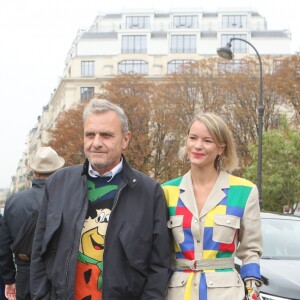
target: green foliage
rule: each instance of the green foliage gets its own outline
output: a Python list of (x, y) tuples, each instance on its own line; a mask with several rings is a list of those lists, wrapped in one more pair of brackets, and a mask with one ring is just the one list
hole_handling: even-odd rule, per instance
[[(263, 133), (263, 152), (262, 175), (262, 195), (263, 209), (269, 211), (282, 212), (283, 205), (287, 205), (291, 208), (293, 204), (300, 201), (300, 136), (298, 131), (290, 128), (285, 118), (281, 118), (279, 127)], [(248, 146), (250, 154), (253, 159), (253, 164), (244, 168), (244, 176), (255, 182), (256, 178), (257, 166), (255, 162), (257, 161), (257, 144), (249, 144)]]

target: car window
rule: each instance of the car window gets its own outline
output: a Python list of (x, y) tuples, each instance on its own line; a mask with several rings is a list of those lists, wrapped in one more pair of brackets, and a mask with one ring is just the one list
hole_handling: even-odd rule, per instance
[(285, 259), (300, 259), (300, 220), (276, 219), (262, 219), (263, 250), (262, 258)]

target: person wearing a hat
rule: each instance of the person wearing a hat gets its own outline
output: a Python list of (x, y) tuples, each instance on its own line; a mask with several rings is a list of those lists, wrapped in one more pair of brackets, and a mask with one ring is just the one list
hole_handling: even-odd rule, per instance
[[(5, 300), (4, 291), (4, 286), (5, 286), (1, 276), (0, 277), (0, 300)], [(3, 217), (1, 213), (0, 214), (0, 228), (1, 228)]]
[(43, 196), (45, 183), (47, 178), (56, 171), (64, 166), (65, 160), (57, 154), (57, 152), (50, 147), (40, 147), (37, 151), (30, 165), (31, 168), (34, 172), (34, 177), (32, 181), (32, 187), (17, 193), (13, 195), (7, 200), (4, 211), (4, 215), (2, 225), (0, 231), (0, 273), (5, 284), (5, 295), (8, 300), (31, 300), (30, 287), (30, 259), (19, 257), (13, 255), (11, 247), (20, 229), (24, 223), (31, 215), (34, 210), (39, 209)]

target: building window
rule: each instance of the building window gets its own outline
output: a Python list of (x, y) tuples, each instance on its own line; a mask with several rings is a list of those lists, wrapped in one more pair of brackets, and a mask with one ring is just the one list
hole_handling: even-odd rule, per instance
[(197, 87), (193, 86), (188, 86), (187, 92), (188, 100), (192, 101), (196, 101), (198, 98), (198, 91)]
[[(246, 53), (247, 51), (247, 43), (243, 42), (245, 41), (234, 40), (231, 44), (232, 44), (231, 51), (232, 49), (233, 53)], [(246, 40), (247, 40), (247, 35), (243, 34), (223, 34), (221, 37), (221, 47), (225, 47), (228, 42), (229, 44), (230, 39), (233, 38), (240, 38)]]
[(146, 61), (140, 60), (124, 60), (118, 64), (118, 73), (120, 74), (124, 74), (133, 73), (145, 75), (148, 74), (148, 64)]
[(144, 35), (126, 35), (122, 37), (122, 53), (146, 53), (146, 48), (147, 50), (146, 43), (146, 36)]
[(81, 87), (80, 92), (81, 96), (80, 99), (83, 100), (88, 100), (94, 97), (94, 87)]
[(168, 71), (167, 69), (168, 74), (175, 73), (179, 73), (183, 71), (184, 67), (184, 65), (188, 65), (195, 61), (192, 60), (173, 60), (168, 63)]
[(95, 62), (93, 61), (82, 61), (81, 64), (81, 76), (84, 77), (91, 77), (95, 76)]
[(222, 27), (225, 28), (246, 28), (247, 26), (247, 16), (245, 15), (224, 15), (222, 18)]
[(147, 16), (130, 16), (126, 17), (126, 28), (129, 29), (145, 29), (150, 27), (150, 18)]
[(174, 21), (174, 27), (177, 28), (197, 28), (198, 26), (198, 16), (192, 16), (188, 15), (190, 16), (174, 16), (173, 23)]
[(170, 52), (173, 53), (195, 53), (196, 51), (196, 35), (172, 35), (171, 38), (171, 45)]
[(234, 73), (235, 72), (239, 72), (246, 68), (248, 66), (241, 60), (236, 59), (226, 62), (219, 62), (218, 65), (218, 69), (220, 73), (230, 72)]
[(281, 123), (280, 120), (281, 120), (280, 115), (281, 114), (276, 113), (278, 114), (274, 114), (271, 118), (270, 127), (273, 129), (278, 129)]
[(280, 71), (284, 65), (285, 61), (284, 60), (274, 59), (273, 62), (273, 71), (276, 72)]

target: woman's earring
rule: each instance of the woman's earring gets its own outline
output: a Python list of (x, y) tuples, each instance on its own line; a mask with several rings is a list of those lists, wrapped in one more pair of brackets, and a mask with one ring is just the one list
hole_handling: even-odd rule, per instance
[(190, 165), (190, 161), (186, 153), (184, 155), (184, 160), (183, 161), (186, 165)]
[(215, 167), (218, 172), (221, 171), (222, 167), (222, 161), (223, 163), (222, 158), (222, 156), (221, 155), (217, 155), (215, 162)]

